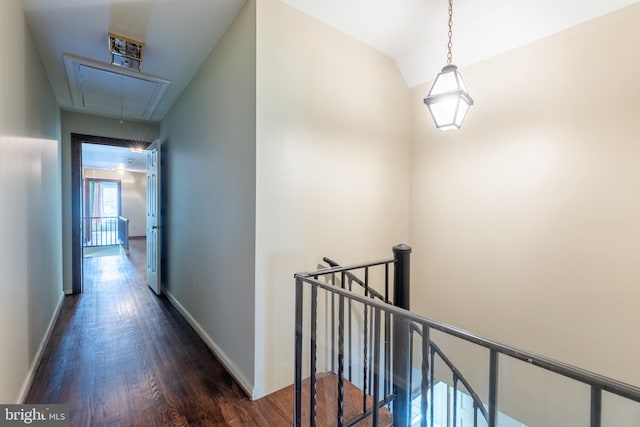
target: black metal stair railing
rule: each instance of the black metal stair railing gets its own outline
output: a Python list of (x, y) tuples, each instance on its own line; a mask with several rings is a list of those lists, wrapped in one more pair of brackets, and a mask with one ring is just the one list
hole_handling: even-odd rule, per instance
[[(390, 296), (390, 280), (389, 271), (390, 267), (395, 260), (389, 260), (383, 264), (384, 268), (384, 295), (369, 285), (369, 267), (364, 267), (364, 281), (349, 270), (343, 271), (345, 278), (337, 283), (347, 281), (349, 290), (353, 292), (353, 283), (357, 284), (364, 292), (365, 296), (387, 303), (391, 303)], [(373, 371), (368, 368), (368, 360), (373, 361), (373, 357), (376, 353), (374, 340), (370, 332), (374, 331), (374, 326), (375, 319), (369, 315), (369, 310), (364, 310), (363, 321), (363, 392), (363, 408), (366, 409), (366, 397), (367, 385), (373, 385)], [(391, 331), (390, 316), (385, 316), (383, 345), (384, 353), (382, 357), (384, 361), (384, 372), (391, 372)], [(383, 391), (388, 397), (392, 396), (390, 375), (385, 375), (383, 379)], [(340, 268), (341, 266), (335, 261), (325, 256), (322, 260), (332, 268)], [(335, 277), (335, 272), (330, 283), (336, 285)], [(352, 380), (351, 370), (349, 376), (349, 380)]]
[[(453, 413), (452, 420), (453, 427), (457, 427), (457, 421), (456, 410), (457, 412), (458, 382), (468, 391), (473, 403), (473, 409), (474, 415), (473, 426), (478, 427), (478, 412), (488, 424), (489, 414), (484, 404), (478, 394), (461, 372), (446, 355), (435, 343), (432, 339), (428, 339), (428, 343), (430, 362), (427, 366), (430, 366), (429, 379), (430, 377), (429, 389), (432, 389), (435, 379), (434, 369), (437, 355), (451, 371), (453, 388), (453, 400), (451, 408)], [(433, 427), (435, 418), (433, 413), (434, 403), (434, 393), (429, 393), (430, 400), (428, 405), (430, 410), (429, 417), (431, 427)], [(422, 330), (417, 323), (410, 322), (411, 334), (415, 333), (420, 336), (421, 342), (426, 340), (423, 336)], [(426, 391), (421, 386), (420, 393), (421, 397), (427, 395)], [(413, 340), (410, 340), (410, 355), (413, 355)], [(413, 391), (413, 386), (409, 388)]]
[[(461, 372), (438, 346), (434, 343), (432, 339), (427, 338), (430, 350), (430, 379), (425, 391), (421, 386), (415, 394), (413, 384), (413, 369), (410, 379), (409, 388), (412, 392), (410, 396), (411, 402), (415, 398), (427, 395), (427, 391), (432, 388), (435, 380), (434, 369), (436, 354), (451, 371), (453, 388), (453, 406), (452, 404), (453, 417), (452, 426), (457, 427), (457, 419), (456, 415), (458, 382), (462, 384), (469, 394), (473, 403), (474, 419), (473, 426), (478, 427), (478, 412), (488, 423), (488, 413), (484, 404), (476, 392)], [(384, 295), (374, 289), (368, 288), (368, 270), (365, 271), (366, 276), (364, 281), (350, 271), (345, 272), (347, 278), (349, 282), (349, 289), (352, 290), (351, 283), (355, 283), (365, 290), (365, 294), (369, 295), (373, 298), (386, 303), (392, 303), (389, 298), (388, 268), (385, 283)], [(422, 332), (416, 323), (410, 322), (410, 334), (417, 333), (423, 341)], [(413, 367), (413, 360), (414, 348), (413, 339), (409, 339), (409, 365)], [(328, 257), (324, 257), (323, 261), (331, 267), (340, 267), (339, 263)], [(430, 397), (430, 408), (434, 408), (434, 393), (429, 393)], [(431, 427), (434, 425), (434, 415), (432, 411), (429, 418)], [(367, 330), (365, 326), (364, 330), (365, 348), (367, 341)], [(366, 310), (365, 312), (365, 324), (366, 326)], [(390, 341), (387, 337), (387, 342)]]
[[(452, 372), (454, 392), (461, 383), (473, 399), (475, 426), (480, 414), (489, 427), (497, 427), (499, 363), (501, 358), (510, 358), (579, 382), (590, 387), (590, 427), (602, 427), (603, 392), (640, 404), (640, 388), (636, 387), (490, 340), (460, 329), (416, 315), (408, 310), (410, 248), (404, 245), (395, 246), (393, 259), (342, 267), (335, 266), (308, 273), (296, 273), (295, 305), (295, 349), (294, 426), (317, 425), (318, 393), (316, 389), (318, 366), (337, 375), (337, 404), (334, 412), (327, 411), (325, 415), (336, 417), (326, 422), (340, 426), (350, 426), (371, 416), (373, 426), (379, 426), (382, 417), (389, 416), (387, 408), (391, 405), (394, 426), (410, 426), (411, 422), (413, 334), (421, 337), (420, 425), (426, 427), (428, 418), (433, 424), (434, 416), (433, 387), (435, 383), (434, 365), (436, 354)], [(459, 370), (430, 338), (431, 331), (436, 331), (489, 350), (487, 403), (483, 403)], [(347, 382), (351, 382), (362, 391), (362, 400), (356, 409), (345, 403)], [(303, 403), (303, 379), (309, 375), (309, 402)], [(309, 338), (308, 355), (303, 354), (305, 336)], [(356, 271), (364, 272), (364, 280), (357, 279)], [(354, 371), (354, 367), (362, 366), (362, 376)], [(310, 301), (305, 300), (305, 289), (309, 289)], [(328, 318), (318, 321), (319, 312)], [(389, 281), (393, 267), (393, 284)], [(373, 289), (374, 284), (377, 289), (385, 289), (384, 293)], [(391, 305), (390, 300), (401, 306)], [(323, 343), (322, 336), (329, 342)]]
[[(391, 316), (386, 314), (384, 321), (379, 310), (377, 312), (365, 306), (357, 308), (353, 301), (343, 297), (333, 297), (324, 305), (330, 319), (325, 334), (330, 336), (329, 353), (326, 370), (337, 373), (337, 400), (336, 421), (338, 426), (351, 426), (370, 416), (377, 422), (380, 408), (390, 403), (394, 397), (390, 375), (391, 363)], [(358, 289), (362, 290), (361, 296), (367, 299), (379, 298), (389, 300), (370, 287), (370, 270), (378, 267), (383, 270), (386, 293), (389, 293), (389, 269), (396, 260), (390, 259), (370, 263), (360, 266), (326, 268), (312, 274), (316, 281), (322, 277), (329, 286), (355, 293)], [(319, 288), (311, 287), (310, 307), (309, 388), (310, 392), (309, 411), (309, 425), (315, 425), (317, 417), (317, 401), (316, 378), (318, 371), (318, 294)], [(356, 385), (362, 390), (360, 409), (349, 414), (345, 414), (345, 380)], [(301, 399), (302, 379), (302, 361), (301, 354), (296, 354), (296, 396), (295, 413), (296, 425), (301, 425), (302, 403)], [(350, 271), (362, 269), (364, 273), (364, 281), (358, 278)], [(301, 319), (301, 302), (296, 304), (297, 318)], [(296, 335), (296, 345), (302, 345), (302, 335)], [(361, 365), (362, 369), (360, 375), (355, 372), (354, 365)], [(354, 351), (356, 344), (360, 344), (361, 339), (361, 352)], [(301, 292), (295, 298), (302, 297)], [(354, 289), (353, 283), (359, 285)]]

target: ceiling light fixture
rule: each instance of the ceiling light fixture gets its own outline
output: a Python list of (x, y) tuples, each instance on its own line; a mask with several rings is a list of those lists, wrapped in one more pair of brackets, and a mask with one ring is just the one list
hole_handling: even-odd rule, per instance
[(109, 50), (111, 57), (111, 64), (126, 68), (133, 69), (139, 71), (142, 64), (144, 43), (121, 36), (113, 33), (109, 33)]
[(452, 64), (452, 35), (453, 13), (453, 0), (449, 0), (448, 23), (448, 43), (447, 64), (437, 76), (424, 102), (428, 107), (433, 118), (437, 128), (444, 131), (459, 129), (473, 101), (468, 92), (461, 75), (457, 70), (456, 66)]

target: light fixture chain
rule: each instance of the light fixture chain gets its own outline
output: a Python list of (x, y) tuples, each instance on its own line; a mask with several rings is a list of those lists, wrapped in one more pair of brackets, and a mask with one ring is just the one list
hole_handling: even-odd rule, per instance
[(453, 0), (449, 0), (449, 5), (448, 14), (449, 18), (448, 23), (448, 43), (447, 64), (452, 64), (452, 36), (453, 14)]
[(120, 89), (121, 95), (120, 110), (120, 123), (124, 122), (123, 121), (123, 76), (121, 73), (120, 78)]

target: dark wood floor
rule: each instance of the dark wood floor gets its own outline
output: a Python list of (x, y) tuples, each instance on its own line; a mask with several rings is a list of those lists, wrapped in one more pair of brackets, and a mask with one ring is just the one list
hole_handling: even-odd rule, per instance
[(292, 423), (292, 396), (288, 393), (251, 402), (191, 328), (164, 297), (158, 297), (145, 285), (145, 267), (144, 240), (132, 240), (131, 255), (84, 259), (85, 277), (85, 291), (81, 296), (66, 296), (62, 309), (26, 403), (65, 403), (69, 405), (71, 426), (286, 426)]
[[(293, 419), (293, 388), (289, 387), (257, 401), (250, 401), (205, 345), (164, 296), (158, 297), (146, 285), (145, 240), (132, 240), (130, 255), (84, 258), (85, 279), (83, 295), (65, 297), (61, 312), (25, 403), (62, 403), (70, 405), (70, 426), (291, 426)], [(318, 426), (336, 426), (336, 375), (321, 375), (318, 381)], [(359, 410), (362, 400), (361, 391), (347, 383), (346, 388), (345, 416), (347, 420)], [(308, 417), (308, 385), (303, 391), (304, 403), (303, 417)], [(381, 418), (381, 426), (392, 425), (386, 408)], [(361, 426), (371, 425), (370, 419), (357, 424)]]

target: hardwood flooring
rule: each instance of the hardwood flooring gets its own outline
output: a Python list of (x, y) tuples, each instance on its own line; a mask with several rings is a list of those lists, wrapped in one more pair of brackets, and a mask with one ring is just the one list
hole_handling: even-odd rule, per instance
[(114, 256), (84, 259), (85, 287), (83, 295), (66, 297), (59, 317), (25, 403), (64, 403), (69, 405), (71, 426), (278, 426), (292, 425), (292, 402), (272, 402), (267, 399), (251, 402), (193, 330), (165, 298), (156, 296), (145, 283), (145, 240), (132, 240), (130, 256)]
[[(131, 240), (131, 255), (84, 258), (85, 279), (83, 295), (65, 297), (61, 312), (25, 403), (62, 403), (70, 405), (70, 426), (291, 426), (293, 419), (293, 388), (289, 387), (257, 401), (250, 401), (216, 358), (164, 296), (157, 297), (146, 285), (145, 240)], [(323, 400), (337, 388), (326, 380), (336, 381), (334, 375), (319, 380), (318, 426), (335, 425), (335, 401)], [(354, 403), (346, 403), (347, 413), (361, 401), (362, 395), (354, 386), (347, 386), (347, 392)], [(383, 425), (391, 425), (385, 417)]]

